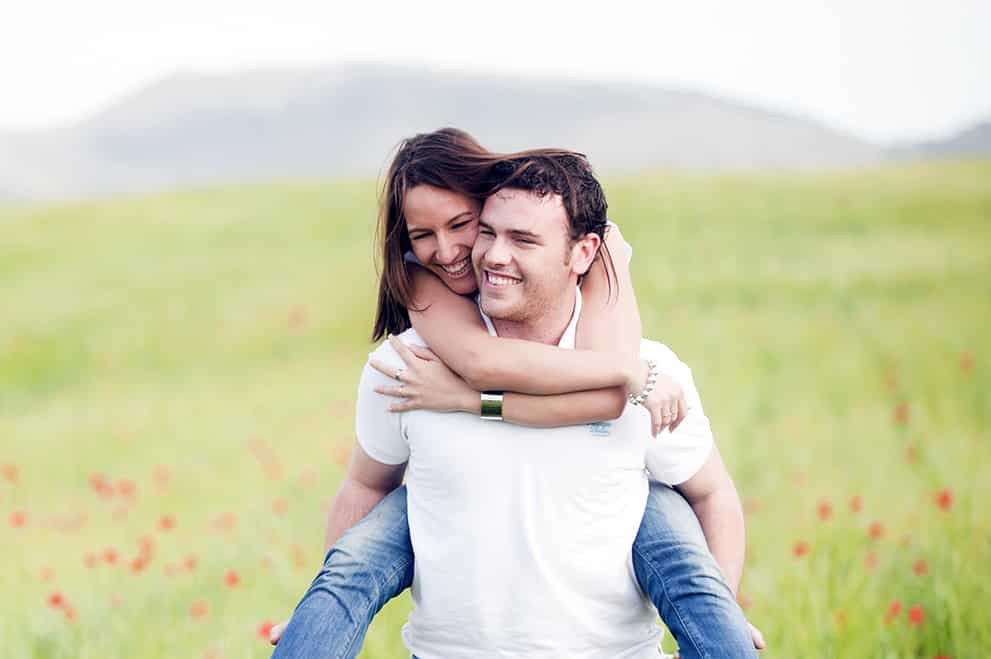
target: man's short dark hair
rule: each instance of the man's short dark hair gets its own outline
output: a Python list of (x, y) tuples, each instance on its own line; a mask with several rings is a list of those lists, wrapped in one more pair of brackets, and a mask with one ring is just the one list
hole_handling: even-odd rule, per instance
[(514, 155), (496, 164), (492, 169), (490, 194), (508, 188), (528, 191), (540, 197), (557, 194), (561, 197), (568, 218), (572, 240), (576, 240), (589, 233), (595, 233), (603, 239), (607, 220), (607, 204), (604, 192), (585, 156), (578, 153), (554, 150), (534, 150)]
[(604, 192), (587, 158), (580, 153), (556, 149), (536, 149), (507, 156), (492, 167), (488, 194), (494, 194), (505, 189), (515, 189), (529, 192), (541, 197), (555, 194), (560, 196), (568, 219), (570, 239), (575, 241), (590, 233), (596, 233), (602, 240), (597, 259), (602, 256), (611, 297), (615, 270), (610, 253), (604, 239), (607, 225), (607, 204)]

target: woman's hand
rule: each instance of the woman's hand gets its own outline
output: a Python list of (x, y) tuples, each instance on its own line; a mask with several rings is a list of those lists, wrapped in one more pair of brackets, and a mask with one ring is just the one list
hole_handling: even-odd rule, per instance
[(378, 393), (404, 399), (391, 405), (388, 409), (392, 412), (401, 412), (422, 409), (444, 412), (467, 412), (480, 413), (480, 394), (467, 385), (464, 380), (451, 370), (427, 348), (416, 346), (408, 346), (395, 336), (389, 336), (390, 343), (405, 363), (405, 367), (397, 370), (373, 359), (369, 363), (375, 369), (398, 382), (397, 386), (382, 386), (375, 389)]
[[(671, 377), (663, 373), (658, 373), (655, 384), (643, 404), (650, 414), (652, 435), (656, 436), (666, 428), (672, 432), (678, 427), (685, 417), (688, 409), (685, 399), (683, 389), (679, 383)], [(641, 360), (640, 372), (634, 381), (639, 383), (639, 388), (631, 391), (632, 395), (637, 395), (644, 388), (649, 370), (645, 361)]]

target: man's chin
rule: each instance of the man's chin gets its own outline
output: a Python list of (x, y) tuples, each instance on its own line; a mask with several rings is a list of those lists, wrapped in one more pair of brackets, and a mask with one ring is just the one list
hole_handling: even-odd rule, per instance
[(482, 311), (491, 318), (498, 319), (507, 319), (512, 317), (514, 309), (512, 305), (503, 300), (495, 299), (482, 293), (479, 300), (479, 304)]

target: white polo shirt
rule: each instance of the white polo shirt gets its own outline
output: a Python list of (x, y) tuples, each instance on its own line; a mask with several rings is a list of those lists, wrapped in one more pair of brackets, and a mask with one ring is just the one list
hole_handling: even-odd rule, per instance
[[(391, 384), (388, 378), (366, 364), (359, 388), (356, 422), (357, 440), (370, 457), (387, 465), (407, 462), (408, 516), (415, 561), (412, 593), (415, 607), (402, 633), (405, 644), (420, 659), (483, 659), (501, 657), (615, 659), (656, 659), (661, 632), (654, 609), (639, 590), (632, 567), (631, 548), (643, 514), (647, 492), (646, 462), (664, 482), (680, 483), (696, 472), (711, 451), (712, 440), (688, 372), (671, 351), (654, 342), (642, 342), (642, 356), (659, 359), (666, 373), (681, 372), (691, 413), (676, 432), (651, 438), (647, 411), (630, 405), (616, 421), (547, 429), (536, 429), (483, 420), (472, 414), (418, 411), (396, 414), (385, 411), (392, 399), (374, 392), (375, 386)], [(578, 291), (575, 312), (559, 345), (572, 348), (582, 300)], [(371, 356), (398, 368), (403, 362), (386, 341)], [(406, 343), (425, 345), (413, 329), (399, 336)]]

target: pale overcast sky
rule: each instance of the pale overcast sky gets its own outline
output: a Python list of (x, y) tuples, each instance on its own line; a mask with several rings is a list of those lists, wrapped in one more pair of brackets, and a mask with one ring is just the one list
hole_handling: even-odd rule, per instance
[(991, 114), (991, 0), (833, 0), (826, 2), (759, 0), (548, 2), (539, 0), (379, 2), (366, 0), (340, 4), (332, 1), (174, 0), (167, 2), (35, 0), (8, 4), (0, 15), (0, 130), (25, 130), (72, 121), (103, 108), (141, 86), (176, 71), (222, 72), (273, 66), (313, 66), (353, 59), (428, 64), (443, 68), (525, 75), (547, 74), (606, 80), (639, 80), (690, 87), (817, 118), (838, 129), (878, 142), (940, 136)]

